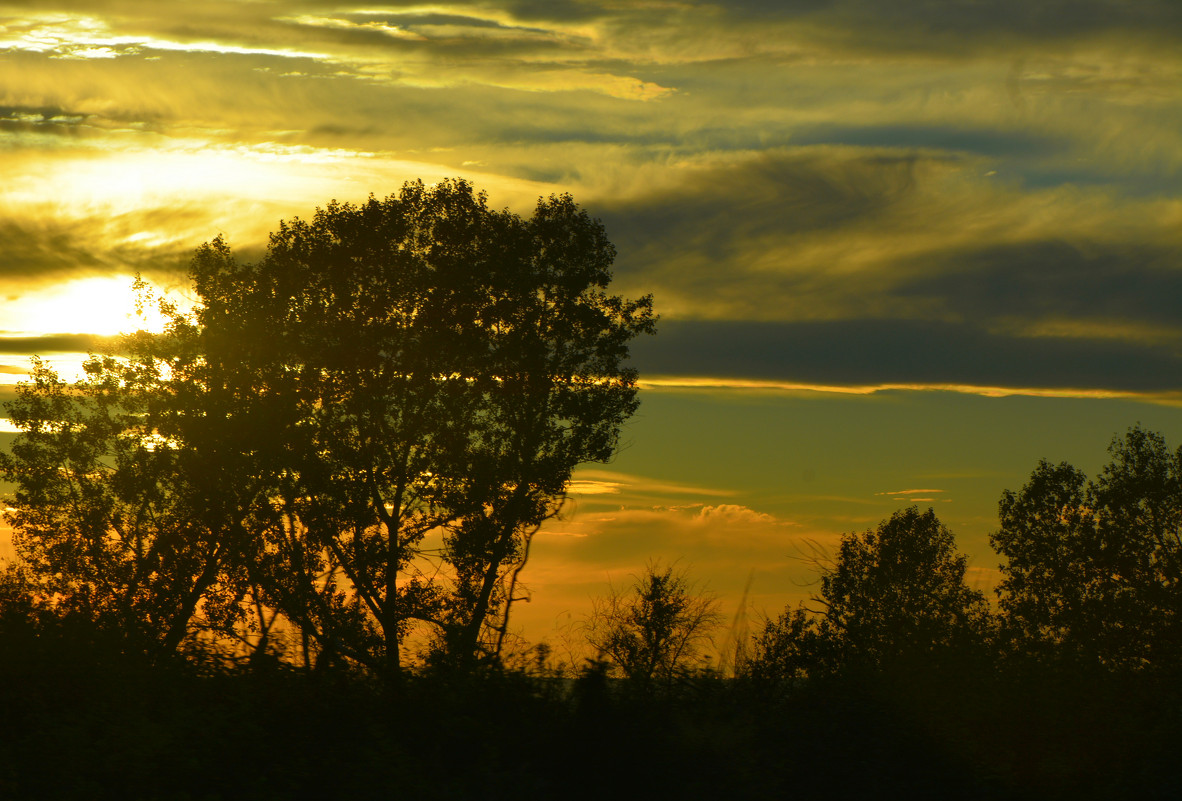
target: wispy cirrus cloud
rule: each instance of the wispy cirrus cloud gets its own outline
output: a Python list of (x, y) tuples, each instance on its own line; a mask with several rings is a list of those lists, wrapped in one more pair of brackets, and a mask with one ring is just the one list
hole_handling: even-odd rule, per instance
[(900, 504), (939, 503), (952, 503), (952, 498), (942, 497), (946, 491), (941, 489), (906, 489), (900, 490), (879, 492), (874, 494), (886, 497)]

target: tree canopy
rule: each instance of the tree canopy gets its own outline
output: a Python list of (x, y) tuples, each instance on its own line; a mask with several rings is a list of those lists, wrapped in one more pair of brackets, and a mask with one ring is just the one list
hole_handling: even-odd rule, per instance
[(216, 477), (202, 462), (209, 454), (171, 447), (168, 394), (161, 373), (135, 353), (135, 342), (131, 359), (91, 358), (84, 379), (68, 385), (41, 362), (35, 362), (31, 383), (19, 386), (17, 399), (8, 406), (9, 415), (24, 432), (14, 440), (11, 453), (0, 454), (0, 472), (17, 486), (4, 517), (14, 528), (13, 542), (21, 561), (10, 568), (9, 580), (17, 580), (42, 604), (53, 598), (57, 614), (85, 618), (101, 627), (113, 629), (150, 653), (171, 652), (192, 634), (232, 631), (242, 621), (250, 584), (243, 566), (253, 546), (224, 518), (236, 494), (218, 491)]
[(977, 634), (988, 611), (982, 594), (965, 584), (967, 558), (956, 550), (953, 536), (930, 509), (922, 513), (915, 506), (898, 511), (874, 529), (843, 535), (833, 564), (822, 569), (820, 592), (813, 602), (820, 608), (814, 611), (806, 605), (787, 610), (756, 635), (752, 671), (768, 679), (798, 678), (812, 674), (876, 668), (901, 660), (930, 659), (942, 649), (954, 648)]
[(1182, 652), (1182, 448), (1171, 453), (1161, 435), (1135, 426), (1123, 437), (1115, 437), (1109, 448), (1111, 460), (1093, 480), (1067, 463), (1040, 462), (1025, 485), (1017, 492), (1005, 491), (999, 504), (1000, 529), (990, 537), (994, 547), (1007, 561), (1000, 566), (1004, 578), (998, 589), (1001, 609), (1017, 648), (1045, 656), (1065, 657), (1117, 668), (1176, 663)]

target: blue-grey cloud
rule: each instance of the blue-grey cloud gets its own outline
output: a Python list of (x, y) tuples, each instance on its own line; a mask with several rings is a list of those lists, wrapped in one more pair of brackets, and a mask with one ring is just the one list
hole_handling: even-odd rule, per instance
[(996, 335), (967, 324), (923, 321), (885, 320), (815, 321), (794, 323), (663, 321), (658, 337), (640, 340), (633, 347), (633, 362), (643, 375), (702, 376), (737, 379), (752, 379), (819, 385), (961, 385), (990, 387), (1105, 390), (1135, 392), (1182, 391), (1182, 352), (1175, 346), (1148, 346), (1110, 340)]
[(819, 124), (800, 127), (791, 134), (790, 141), (793, 145), (808, 145), (829, 144), (879, 148), (925, 149), (955, 151), (995, 157), (1034, 157), (1051, 155), (1062, 151), (1067, 142), (1050, 136), (1021, 130), (964, 126), (956, 127), (945, 124), (891, 124), (856, 126), (845, 124)]
[[(0, 275), (19, 284), (104, 271), (183, 270), (193, 246), (221, 231), (220, 218), (260, 219), (234, 247), (261, 243), (268, 223), (328, 201), (392, 192), (404, 177), (463, 174), (512, 198), (568, 189), (604, 222), (617, 248), (620, 291), (670, 299), (663, 334), (645, 346), (681, 353), (676, 326), (698, 319), (765, 319), (790, 344), (806, 328), (853, 346), (866, 336), (910, 347), (927, 335), (944, 337), (972, 356), (960, 363), (935, 351), (936, 371), (987, 384), (1003, 381), (1003, 364), (1095, 355), (1095, 364), (1161, 362), (1179, 327), (1176, 213), (1129, 198), (1152, 178), (1157, 199), (1173, 197), (1168, 178), (1182, 166), (1172, 52), (1148, 46), (1177, 34), (1182, 7), (1171, 2), (850, 0), (737, 0), (725, 3), (623, 3), (600, 0), (477, 2), (430, 9), (408, 0), (365, 12), (300, 1), (201, 4), (181, 15), (146, 0), (59, 0), (60, 19), (5, 10), (8, 32), (39, 31), (50, 49), (11, 47), (0, 83), (0, 130), (11, 152), (81, 164), (128, 152), (185, 154), (177, 179), (202, 178), (193, 154), (216, 149), (253, 166), (265, 161), (293, 179), (269, 198), (261, 180), (249, 186), (149, 187), (126, 182), (132, 201), (155, 211), (130, 213), (101, 188), (123, 185), (115, 169), (63, 184), (63, 201), (39, 207), (31, 168), (0, 215)], [(844, 381), (884, 381), (878, 366), (845, 356)], [(778, 377), (783, 364), (753, 344), (748, 369)], [(800, 368), (819, 375), (832, 354), (814, 343), (818, 357)], [(318, 196), (296, 209), (297, 182)], [(1088, 232), (1070, 219), (1075, 209), (1088, 215)], [(298, 172), (316, 159), (341, 165)], [(169, 240), (167, 254), (140, 246)]]
[(1052, 40), (1125, 31), (1156, 37), (1182, 35), (1182, 7), (1171, 0), (1043, 0), (944, 0), (935, 4), (926, 0), (896, 0), (887, 3), (874, 0), (730, 0), (721, 6), (735, 19), (806, 20), (815, 25), (841, 28), (849, 38), (859, 37), (886, 47), (952, 50), (966, 41), (1001, 46), (1023, 41)]
[(922, 274), (895, 287), (892, 294), (905, 299), (923, 298), (964, 318), (986, 323), (995, 318), (1016, 318), (1035, 322), (1042, 319), (1115, 320), (1171, 326), (1182, 333), (1182, 243), (1106, 242), (1039, 240), (1025, 243), (1001, 245), (982, 244), (971, 250), (932, 254), (928, 265), (922, 265)]
[[(623, 270), (652, 270), (651, 254), (664, 252), (671, 271), (679, 268), (672, 254), (689, 249), (721, 264), (754, 243), (765, 241), (770, 234), (778, 237), (831, 230), (872, 216), (890, 207), (914, 189), (916, 165), (931, 159), (911, 153), (841, 153), (776, 150), (736, 162), (726, 162), (690, 172), (678, 183), (619, 199), (603, 198), (595, 206), (622, 253)], [(728, 276), (717, 272), (710, 279), (726, 281)]]
[[(621, 199), (601, 198), (594, 205), (620, 249), (619, 275), (631, 287), (653, 286), (660, 304), (663, 293), (678, 318), (828, 319), (881, 318), (958, 321), (985, 331), (1128, 340), (1182, 340), (1182, 245), (1173, 233), (1170, 203), (1144, 203), (1138, 212), (1103, 189), (1087, 193), (1071, 187), (1038, 194), (1020, 186), (993, 185), (974, 155), (887, 148), (815, 146), (810, 148), (769, 150), (748, 159), (726, 159), (685, 172), (679, 179)], [(1081, 225), (1072, 208), (1094, 223)]]

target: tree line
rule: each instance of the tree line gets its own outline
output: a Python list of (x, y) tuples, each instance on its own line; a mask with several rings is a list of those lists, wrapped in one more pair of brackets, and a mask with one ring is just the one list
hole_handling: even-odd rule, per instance
[(966, 557), (956, 551), (952, 534), (930, 510), (902, 509), (874, 529), (843, 536), (834, 564), (822, 570), (819, 595), (767, 623), (755, 638), (750, 669), (756, 677), (782, 679), (879, 669), (898, 662), (914, 664), (967, 654), (1000, 662), (1026, 660), (1075, 669), (1175, 671), (1182, 666), (1182, 447), (1172, 452), (1161, 435), (1136, 425), (1109, 445), (1110, 460), (1093, 480), (1067, 463), (1040, 462), (1020, 491), (1005, 490), (999, 502), (999, 526), (989, 540), (1003, 559), (995, 609), (965, 581)]
[[(427, 660), (468, 668), (500, 660), (532, 535), (562, 508), (572, 471), (579, 464), (612, 458), (622, 425), (637, 408), (636, 372), (626, 364), (630, 339), (656, 330), (651, 296), (630, 300), (608, 293), (614, 250), (602, 227), (566, 196), (541, 198), (529, 219), (488, 207), (486, 196), (459, 181), (405, 184), (398, 195), (355, 205), (331, 203), (308, 220), (282, 221), (261, 261), (241, 264), (221, 237), (199, 248), (190, 266), (196, 308), (186, 313), (141, 289), (140, 304), (156, 303), (168, 322), (164, 332), (128, 335), (117, 354), (91, 356), (81, 380), (66, 383), (41, 361), (6, 410), (21, 432), (0, 460), (0, 475), (16, 487), (6, 511), (18, 557), (3, 572), (3, 603), (31, 619), (75, 619), (114, 633), (144, 654), (283, 660), (316, 670), (341, 665), (393, 678), (402, 671), (407, 638), (417, 634)], [(1182, 450), (1171, 452), (1160, 435), (1136, 426), (1110, 444), (1111, 460), (1093, 480), (1068, 464), (1039, 463), (1024, 488), (1003, 493), (992, 544), (1004, 560), (996, 609), (965, 583), (966, 560), (932, 510), (903, 509), (874, 529), (844, 536), (814, 598), (769, 621), (734, 654), (733, 665), (753, 676), (793, 680), (973, 649), (1122, 670), (1177, 664), (1182, 651), (1179, 610), (1182, 563)], [(631, 593), (599, 600), (587, 634), (596, 652), (621, 675), (668, 684), (696, 660), (720, 613), (682, 573), (652, 565)]]
[[(789, 687), (834, 676), (865, 676), (890, 670), (938, 668), (942, 662), (969, 661), (1000, 668), (1025, 662), (1059, 669), (1172, 672), (1182, 667), (1182, 448), (1171, 451), (1162, 435), (1137, 426), (1110, 442), (1110, 461), (1093, 480), (1069, 464), (1041, 461), (1020, 491), (1004, 490), (999, 503), (999, 526), (989, 540), (1003, 560), (995, 605), (966, 581), (967, 557), (957, 550), (953, 535), (932, 510), (914, 506), (897, 511), (873, 529), (843, 535), (834, 555), (819, 559), (818, 593), (761, 624), (751, 638), (732, 641), (727, 657), (737, 676), (770, 686)], [(657, 677), (667, 685), (701, 670), (704, 642), (722, 623), (717, 600), (697, 587), (685, 571), (651, 564), (629, 589), (596, 602), (588, 640), (616, 674), (648, 686)]]

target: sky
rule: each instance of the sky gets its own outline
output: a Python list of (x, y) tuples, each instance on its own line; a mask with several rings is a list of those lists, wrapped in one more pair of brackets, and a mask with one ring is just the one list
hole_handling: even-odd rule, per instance
[(632, 349), (645, 389), (616, 460), (579, 471), (568, 511), (539, 534), (525, 575), (533, 599), (513, 613), (531, 640), (572, 630), (595, 595), (625, 587), (650, 559), (675, 560), (719, 596), (729, 617), (745, 606), (752, 621), (816, 592), (816, 573), (843, 532), (865, 530), (908, 503), (934, 507), (970, 558), (969, 582), (987, 591), (998, 579), (988, 542), (1001, 490), (1019, 488), (1041, 457), (1098, 471), (1111, 438), (1137, 422), (1182, 445), (1182, 5), (1174, 0), (814, 0), (512, 0), (440, 4), (103, 0), (0, 4), (0, 381), (18, 382), (35, 352), (66, 369), (101, 336), (129, 327), (129, 286), (135, 273), (182, 296), (195, 247), (222, 233), (242, 259), (259, 255), (276, 223), (328, 203), (394, 194), (405, 180), (466, 177), (497, 206), (528, 214), (539, 196), (567, 192), (603, 224), (618, 250), (613, 291), (631, 297), (654, 294), (660, 332)]

